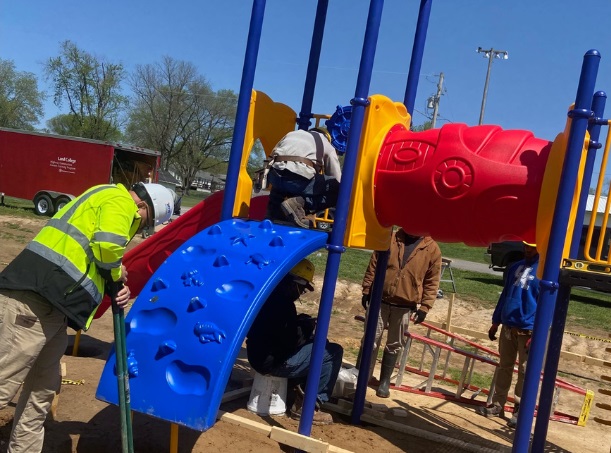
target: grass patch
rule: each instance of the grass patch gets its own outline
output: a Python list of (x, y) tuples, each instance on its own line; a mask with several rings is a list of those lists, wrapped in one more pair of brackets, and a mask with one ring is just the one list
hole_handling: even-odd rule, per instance
[(192, 207), (194, 206), (211, 195), (212, 193), (193, 190), (189, 191), (189, 195), (183, 195), (181, 191), (177, 191), (178, 196), (182, 196), (181, 201), (181, 207)]
[[(567, 324), (571, 324), (576, 327), (594, 328), (609, 331), (611, 324), (611, 295), (582, 289), (573, 289), (568, 310)], [(457, 290), (457, 296), (466, 301), (472, 301), (487, 309), (494, 309), (503, 288), (502, 275), (487, 274), (453, 268), (454, 279)], [(363, 276), (369, 262), (371, 252), (355, 249), (348, 249), (341, 258), (338, 278), (358, 284), (362, 283)], [(324, 250), (313, 253), (308, 257), (315, 265), (317, 275), (323, 276), (325, 271), (327, 255)], [(441, 282), (440, 287), (448, 298), (452, 290), (452, 285), (448, 282)], [(463, 245), (462, 247), (474, 249)]]
[(485, 256), (487, 249), (486, 247), (474, 247), (468, 246), (463, 243), (444, 243), (438, 242), (443, 257), (458, 259), (480, 263), (487, 263)]
[(10, 197), (5, 197), (4, 201), (4, 205), (0, 205), (0, 215), (6, 215), (22, 217), (26, 217), (39, 218), (34, 212), (34, 207), (32, 202), (28, 200), (24, 200)]
[(597, 292), (581, 290), (573, 290), (569, 302), (567, 318), (567, 324), (571, 324), (583, 326), (589, 328), (594, 328), (609, 331), (611, 324), (611, 295)]
[[(473, 372), (471, 378), (470, 385), (483, 389), (489, 389), (491, 385), (493, 376), (490, 374), (484, 374)], [(454, 368), (448, 368), (448, 374), (450, 378), (454, 380), (459, 381), (462, 373), (462, 369)]]
[[(354, 283), (362, 283), (363, 277), (371, 256), (371, 252), (358, 249), (348, 249), (343, 254), (340, 262), (339, 273), (338, 277)], [(323, 276), (325, 271), (328, 254), (323, 249), (312, 254), (307, 257), (314, 264), (317, 274)]]

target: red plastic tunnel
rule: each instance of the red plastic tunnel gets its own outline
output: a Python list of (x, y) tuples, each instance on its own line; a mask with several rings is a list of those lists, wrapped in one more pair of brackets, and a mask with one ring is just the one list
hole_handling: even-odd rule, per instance
[(552, 143), (535, 137), (531, 132), (520, 130), (503, 130), (497, 126), (483, 126), (469, 127), (463, 124), (451, 124), (438, 129), (421, 132), (411, 132), (398, 125), (390, 130), (381, 148), (375, 175), (374, 205), (378, 221), (384, 226), (399, 225), (412, 234), (429, 235), (441, 242), (464, 242), (469, 245), (484, 246), (492, 242), (507, 240), (524, 240), (534, 243), (537, 211), (545, 169)]

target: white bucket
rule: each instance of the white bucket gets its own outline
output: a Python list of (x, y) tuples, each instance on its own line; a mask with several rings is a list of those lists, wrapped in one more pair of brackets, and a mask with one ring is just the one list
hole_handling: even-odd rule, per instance
[(267, 375), (263, 375), (256, 373), (254, 379), (249, 401), (247, 405), (247, 409), (260, 415), (273, 415), (284, 414), (286, 410), (287, 378), (276, 377)]

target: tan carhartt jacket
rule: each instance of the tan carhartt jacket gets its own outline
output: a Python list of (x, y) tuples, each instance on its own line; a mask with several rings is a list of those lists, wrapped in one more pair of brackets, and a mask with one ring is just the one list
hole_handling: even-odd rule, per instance
[[(440, 249), (436, 242), (430, 237), (424, 237), (410, 255), (406, 263), (402, 267), (405, 244), (405, 232), (400, 229), (392, 235), (389, 260), (386, 272), (382, 298), (383, 302), (399, 305), (404, 305), (414, 309), (419, 308), (426, 312), (433, 306), (436, 299), (440, 280), (442, 258)], [(363, 283), (363, 294), (370, 294), (377, 262), (378, 252), (374, 252), (371, 257), (370, 262), (364, 276)]]

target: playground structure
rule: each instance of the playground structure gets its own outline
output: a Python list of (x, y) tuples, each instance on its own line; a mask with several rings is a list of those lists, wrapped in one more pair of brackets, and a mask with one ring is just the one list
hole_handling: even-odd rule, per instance
[[(392, 225), (400, 225), (413, 234), (428, 234), (440, 241), (483, 245), (498, 240), (521, 239), (540, 244), (542, 286), (513, 451), (527, 451), (548, 332), (552, 325), (532, 449), (542, 452), (545, 441), (571, 284), (608, 289), (610, 263), (597, 259), (575, 262), (576, 253), (600, 131), (606, 94), (593, 92), (600, 56), (596, 50), (586, 52), (576, 99), (565, 128), (552, 143), (535, 137), (528, 131), (505, 131), (497, 126), (450, 125), (424, 132), (410, 132), (411, 119), (432, 0), (422, 0), (404, 102), (368, 92), (383, 4), (382, 0), (371, 0), (359, 73), (354, 98), (341, 186), (331, 234), (279, 225), (263, 219), (266, 197), (252, 197), (252, 182), (245, 169), (249, 153), (257, 138), (268, 156), (277, 141), (296, 126), (305, 130), (309, 123), (328, 0), (318, 2), (302, 107), (299, 114), (252, 88), (265, 6), (265, 0), (254, 0), (225, 192), (210, 198), (126, 255), (132, 293), (141, 292), (126, 319), (127, 351), (130, 358), (131, 409), (203, 431), (214, 425), (225, 386), (240, 347), (262, 304), (282, 277), (305, 256), (325, 246), (328, 255), (310, 371), (299, 432), (309, 437), (325, 341), (327, 336), (340, 257), (347, 246), (387, 251)], [(111, 353), (101, 378), (96, 397), (117, 404), (116, 355)], [(351, 421), (359, 424), (366, 388), (366, 373), (360, 373)], [(384, 272), (378, 272), (374, 281), (371, 310), (379, 308)], [(417, 219), (395, 202), (398, 193), (418, 194), (409, 200)], [(452, 225), (431, 221), (440, 210), (454, 216)], [(375, 320), (366, 327), (365, 345), (372, 345)], [(363, 364), (370, 361), (371, 348), (364, 347)], [(377, 268), (384, 270), (387, 254), (382, 253)], [(523, 215), (509, 219), (503, 214), (519, 210)]]

